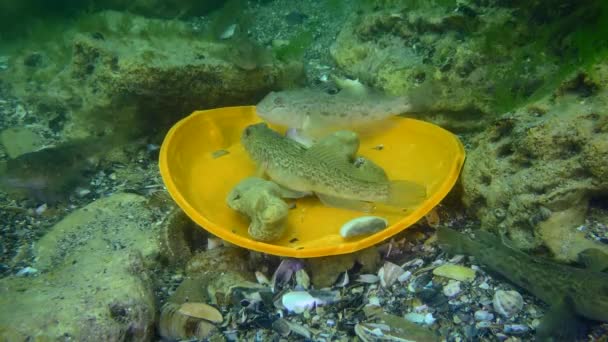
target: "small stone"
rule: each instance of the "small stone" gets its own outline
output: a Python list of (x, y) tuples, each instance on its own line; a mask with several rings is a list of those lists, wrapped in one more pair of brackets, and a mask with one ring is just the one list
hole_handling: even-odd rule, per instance
[(523, 299), (521, 295), (516, 291), (507, 291), (499, 290), (495, 292), (493, 299), (493, 306), (495, 311), (502, 316), (506, 318), (510, 318), (519, 312), (523, 307)]
[(345, 238), (353, 237), (375, 233), (384, 229), (388, 226), (388, 221), (382, 217), (372, 216), (363, 216), (351, 220), (344, 224), (340, 229), (340, 235)]
[(450, 280), (447, 285), (443, 287), (443, 291), (444, 295), (450, 298), (457, 296), (461, 292), (460, 283), (459, 281)]
[(426, 325), (432, 325), (435, 321), (435, 319), (431, 313), (424, 314), (413, 312), (411, 312), (404, 315), (404, 318), (409, 321), (414, 323)]
[(400, 275), (397, 279), (400, 282), (404, 282), (410, 279), (412, 275), (412, 272), (408, 271), (405, 271), (404, 273)]
[(450, 264), (445, 264), (438, 267), (433, 270), (433, 274), (439, 276), (461, 281), (465, 281), (469, 282), (475, 280), (475, 271), (470, 268), (462, 266)]
[(490, 321), (494, 319), (494, 315), (491, 313), (487, 311), (483, 310), (477, 310), (476, 312), (475, 310), (474, 316), (477, 321)]
[(490, 289), (490, 285), (485, 281), (483, 283), (479, 284), (479, 286), (478, 287), (484, 290), (488, 290)]
[(378, 297), (374, 296), (368, 299), (368, 305), (376, 306), (380, 306), (381, 304), (380, 299)]
[(379, 281), (379, 277), (377, 275), (371, 274), (360, 274), (356, 281), (359, 282), (371, 284), (376, 283)]
[(307, 290), (310, 286), (310, 278), (304, 269), (298, 269), (295, 274), (296, 284), (302, 288)]
[(503, 328), (503, 332), (507, 334), (512, 334), (516, 335), (526, 333), (531, 329), (525, 325), (519, 324), (505, 324)]

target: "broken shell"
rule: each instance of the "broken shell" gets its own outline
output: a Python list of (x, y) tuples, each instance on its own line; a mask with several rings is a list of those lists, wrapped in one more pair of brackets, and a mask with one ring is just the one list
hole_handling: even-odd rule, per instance
[(305, 291), (290, 291), (292, 292), (285, 293), (282, 297), (282, 305), (288, 310), (299, 314), (318, 305), (325, 303), (319, 299), (314, 297), (309, 293)]
[(159, 332), (162, 337), (169, 340), (184, 340), (197, 339), (204, 340), (217, 330), (214, 324), (203, 319), (198, 318), (186, 315), (179, 312), (180, 304), (168, 303), (163, 306), (160, 317), (159, 324)]
[(348, 272), (344, 272), (339, 278), (336, 284), (337, 287), (346, 287), (349, 283), (349, 277)]
[(279, 335), (283, 337), (287, 337), (291, 332), (291, 330), (290, 325), (288, 321), (282, 318), (279, 318), (272, 323), (272, 327)]
[(256, 271), (255, 274), (256, 279), (259, 284), (266, 285), (270, 285), (270, 281), (266, 276), (265, 274), (259, 271)]
[(196, 318), (204, 319), (211, 322), (218, 323), (222, 322), (223, 318), (220, 312), (214, 307), (204, 303), (196, 302), (187, 302), (182, 304), (181, 304), (178, 310), (179, 313), (185, 315)]
[(425, 219), (427, 224), (431, 227), (435, 228), (439, 225), (440, 221), (440, 216), (439, 216), (437, 208), (435, 207), (425, 215)]
[(271, 284), (271, 288), (273, 292), (279, 287), (288, 282), (289, 282), (294, 273), (303, 268), (304, 266), (302, 261), (297, 259), (283, 259), (275, 271), (272, 277)]
[(408, 280), (409, 280), (412, 275), (413, 274), (409, 271), (405, 271), (404, 273), (400, 275), (397, 279), (400, 282), (404, 282)]
[(433, 270), (433, 274), (437, 276), (441, 276), (447, 278), (462, 281), (467, 281), (469, 282), (475, 280), (475, 270), (467, 267), (458, 265), (450, 264), (443, 264)]
[(383, 287), (388, 287), (395, 283), (398, 279), (405, 271), (404, 269), (397, 265), (387, 261), (379, 270), (378, 275), (380, 282)]
[(384, 229), (388, 226), (388, 221), (382, 217), (372, 216), (362, 216), (351, 220), (345, 223), (340, 229), (340, 235), (345, 238), (353, 237), (363, 235), (375, 233)]
[(304, 289), (308, 289), (310, 286), (310, 278), (304, 269), (298, 269), (295, 274), (296, 284), (300, 286), (300, 287)]
[(390, 331), (390, 327), (386, 324), (364, 323), (359, 323), (355, 325), (354, 331), (356, 335), (364, 342), (368, 342), (377, 341), (384, 337), (385, 337), (384, 332)]
[(376, 283), (379, 281), (379, 277), (373, 274), (361, 274), (357, 279), (358, 282), (366, 283), (371, 284)]
[(493, 306), (495, 311), (502, 316), (506, 318), (510, 318), (517, 313), (523, 308), (523, 299), (521, 295), (516, 291), (507, 291), (499, 290), (495, 292), (493, 299)]
[(307, 339), (311, 339), (312, 336), (310, 330), (309, 330), (305, 327), (296, 323), (290, 322), (288, 322), (290, 329), (290, 331)]

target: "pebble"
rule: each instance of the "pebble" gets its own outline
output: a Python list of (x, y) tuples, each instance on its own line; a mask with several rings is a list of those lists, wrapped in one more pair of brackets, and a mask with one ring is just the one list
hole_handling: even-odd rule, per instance
[(431, 313), (424, 314), (413, 312), (411, 312), (404, 315), (404, 318), (409, 321), (414, 323), (426, 325), (432, 325), (435, 321), (435, 319)]
[(400, 275), (397, 279), (400, 282), (404, 282), (410, 279), (412, 275), (412, 272), (408, 271), (405, 271), (404, 273)]
[(491, 288), (489, 284), (485, 281), (483, 283), (479, 284), (479, 286), (478, 287), (485, 290), (489, 290)]
[(443, 264), (433, 270), (433, 274), (439, 276), (445, 277), (451, 279), (462, 281), (466, 281), (469, 282), (475, 280), (475, 271), (472, 269), (467, 267), (451, 264)]
[(491, 313), (487, 311), (483, 310), (477, 310), (476, 312), (475, 310), (474, 316), (477, 321), (490, 321), (494, 319), (494, 315)]
[(451, 298), (457, 296), (462, 291), (460, 286), (460, 282), (458, 281), (450, 280), (447, 285), (443, 287), (443, 294), (448, 297)]
[(523, 298), (518, 292), (513, 290), (508, 291), (499, 290), (495, 292), (493, 299), (493, 306), (495, 311), (502, 316), (506, 318), (510, 318), (519, 312), (523, 307)]
[(345, 223), (340, 229), (340, 235), (345, 238), (355, 237), (357, 236), (370, 234), (378, 232), (384, 229), (388, 226), (388, 221), (382, 217), (374, 216), (362, 216), (351, 220)]
[(526, 325), (518, 324), (505, 324), (503, 328), (503, 332), (507, 334), (515, 334), (515, 335), (527, 333), (530, 329)]

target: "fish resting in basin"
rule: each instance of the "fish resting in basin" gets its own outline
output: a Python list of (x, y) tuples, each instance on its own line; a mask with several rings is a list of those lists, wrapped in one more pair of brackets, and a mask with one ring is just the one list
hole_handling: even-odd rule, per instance
[(320, 89), (303, 88), (274, 92), (270, 93), (256, 105), (256, 111), (259, 117), (270, 123), (290, 128), (304, 141), (309, 140), (313, 141), (338, 130), (353, 130), (361, 133), (380, 130), (390, 123), (386, 119), (395, 115), (411, 111), (412, 107), (407, 97), (390, 95), (377, 90), (366, 87), (359, 82), (354, 80), (336, 79), (336, 83), (343, 89), (338, 94), (330, 94)]
[(426, 197), (426, 187), (408, 180), (388, 180), (385, 174), (376, 167), (359, 168), (356, 163), (352, 163), (353, 150), (334, 143), (336, 135), (331, 135), (308, 148), (279, 134), (264, 123), (249, 125), (242, 134), (241, 142), (248, 154), (267, 175), (276, 183), (292, 190), (304, 192), (314, 192), (324, 204), (333, 207), (340, 207), (365, 211), (370, 211), (366, 203), (374, 202), (402, 208), (422, 202)]

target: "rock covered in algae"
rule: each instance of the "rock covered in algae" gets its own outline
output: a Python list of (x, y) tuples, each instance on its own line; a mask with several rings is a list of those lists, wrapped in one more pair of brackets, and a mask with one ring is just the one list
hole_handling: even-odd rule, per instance
[(36, 277), (7, 277), (0, 281), (0, 340), (61, 340), (68, 339), (80, 341), (148, 341), (154, 337), (155, 302), (152, 285), (147, 269), (158, 256), (157, 229), (154, 225), (154, 213), (146, 207), (146, 198), (132, 194), (116, 194), (109, 197), (101, 199), (73, 212), (55, 225), (35, 246), (36, 261), (32, 266), (40, 271)]
[[(2, 74), (11, 85), (14, 95), (35, 108), (45, 108), (35, 114), (43, 123), (62, 117), (56, 129), (68, 137), (84, 137), (110, 131), (128, 134), (146, 134), (169, 126), (186, 114), (198, 109), (252, 103), (287, 79), (300, 75), (300, 66), (257, 57), (267, 54), (264, 48), (242, 49), (243, 46), (256, 45), (251, 42), (221, 41), (206, 39), (204, 33), (189, 22), (173, 19), (156, 19), (115, 11), (103, 11), (92, 14), (83, 14), (61, 30), (61, 39), (49, 38), (49, 31), (33, 33), (21, 52), (12, 57), (11, 67)], [(34, 66), (28, 66), (27, 60), (34, 54), (44, 61)]]
[(229, 207), (249, 217), (250, 223), (248, 230), (249, 235), (254, 239), (259, 241), (268, 242), (276, 240), (282, 237), (286, 229), (287, 225), (288, 206), (281, 198), (283, 191), (276, 183), (258, 178), (253, 177), (245, 179), (237, 184), (233, 190), (229, 193), (226, 200)]
[[(608, 99), (606, 84), (594, 83), (584, 72), (563, 85), (558, 96), (547, 97), (498, 119), (475, 138), (462, 172), (463, 201), (481, 221), (483, 228), (505, 232), (517, 248), (530, 249), (543, 244), (550, 248), (558, 259), (573, 261), (582, 249), (602, 246), (586, 238), (575, 229), (584, 224), (587, 210), (593, 199), (605, 197), (608, 193), (608, 114), (605, 104)], [(607, 69), (595, 68), (599, 72)]]

